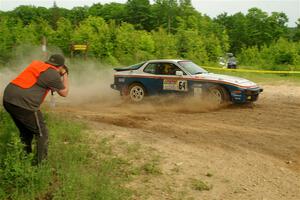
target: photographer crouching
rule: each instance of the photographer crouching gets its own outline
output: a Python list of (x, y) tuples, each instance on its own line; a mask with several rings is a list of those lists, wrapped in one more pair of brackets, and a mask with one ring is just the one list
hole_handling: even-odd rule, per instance
[(68, 74), (68, 69), (65, 65), (65, 59), (62, 55), (54, 54), (46, 61), (34, 61), (20, 74), (6, 86), (3, 97), (3, 105), (5, 109), (10, 115), (18, 129), (20, 133), (21, 142), (25, 145), (25, 150), (28, 154), (32, 152), (32, 141), (35, 135), (37, 142), (37, 161), (38, 163), (47, 158), (48, 148), (48, 132), (43, 115), (40, 110), (40, 106), (43, 102), (49, 91), (53, 92), (57, 92), (60, 96), (65, 97), (67, 96), (69, 91)]

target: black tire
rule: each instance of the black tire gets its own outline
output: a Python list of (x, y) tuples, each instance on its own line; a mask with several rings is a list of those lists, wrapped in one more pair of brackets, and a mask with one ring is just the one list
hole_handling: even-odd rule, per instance
[(207, 99), (213, 103), (217, 105), (225, 105), (229, 103), (230, 99), (228, 91), (223, 87), (218, 85), (213, 85), (215, 86), (210, 86), (207, 90)]
[(146, 95), (146, 91), (144, 86), (142, 84), (138, 83), (135, 83), (131, 84), (128, 88), (128, 97), (131, 102), (133, 102), (137, 103), (143, 101)]

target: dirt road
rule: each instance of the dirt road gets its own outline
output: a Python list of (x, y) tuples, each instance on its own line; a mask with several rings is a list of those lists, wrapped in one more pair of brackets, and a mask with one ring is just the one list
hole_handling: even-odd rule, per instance
[[(265, 90), (258, 102), (251, 106), (231, 106), (219, 109), (214, 109), (205, 105), (180, 99), (176, 100), (167, 98), (163, 100), (153, 99), (146, 103), (135, 105), (122, 103), (117, 95), (109, 100), (103, 100), (73, 106), (69, 102), (64, 103), (64, 108), (56, 108), (56, 110), (66, 112), (83, 120), (92, 121), (94, 127), (99, 135), (113, 135), (118, 138), (131, 142), (136, 142), (152, 147), (161, 154), (161, 167), (164, 174), (142, 185), (150, 194), (149, 199), (240, 199), (291, 199), (300, 200), (300, 87), (295, 85), (289, 86), (278, 86), (264, 85)], [(195, 191), (191, 186), (191, 179), (202, 180), (213, 187), (208, 191)]]

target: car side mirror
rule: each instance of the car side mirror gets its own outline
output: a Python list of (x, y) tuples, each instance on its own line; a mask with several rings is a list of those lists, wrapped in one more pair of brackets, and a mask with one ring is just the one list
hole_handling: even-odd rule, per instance
[(176, 76), (183, 76), (183, 71), (176, 71)]

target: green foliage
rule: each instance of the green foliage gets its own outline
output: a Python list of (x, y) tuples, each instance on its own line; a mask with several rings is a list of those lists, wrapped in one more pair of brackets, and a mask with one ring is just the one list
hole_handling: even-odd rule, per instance
[(192, 188), (195, 190), (201, 191), (205, 191), (205, 190), (207, 191), (213, 188), (211, 187), (213, 186), (209, 186), (208, 184), (201, 180), (197, 179), (192, 179)]
[(128, 0), (126, 4), (127, 16), (127, 22), (128, 22), (135, 25), (136, 28), (140, 29), (151, 30), (151, 29), (148, 24), (149, 18), (150, 8), (150, 4), (149, 0)]
[(176, 37), (173, 35), (167, 33), (165, 29), (161, 28), (156, 32), (152, 31), (152, 36), (154, 43), (155, 47), (154, 53), (153, 53), (155, 58), (159, 59), (168, 58), (175, 58), (177, 55), (177, 49), (173, 47), (177, 46), (176, 45)]
[(228, 33), (231, 47), (230, 52), (238, 53), (242, 48), (256, 46), (259, 48), (265, 45), (269, 45), (273, 42), (275, 42), (281, 37), (286, 37), (288, 30), (286, 24), (288, 21), (287, 16), (283, 13), (273, 12), (270, 16), (265, 12), (260, 9), (256, 8), (251, 8), (246, 15), (239, 13), (229, 16), (226, 14), (219, 15), (215, 21), (224, 26)]
[[(291, 51), (277, 50), (276, 46), (280, 46), (283, 40), (287, 40), (288, 44), (297, 45), (300, 40), (300, 23), (297, 23), (297, 27), (292, 29), (287, 27), (288, 18), (284, 13), (274, 12), (270, 14), (258, 8), (250, 8), (246, 14), (240, 12), (232, 15), (224, 13), (213, 19), (198, 12), (192, 5), (190, 0), (155, 0), (152, 5), (149, 0), (129, 0), (126, 4), (116, 3), (103, 4), (98, 3), (91, 6), (77, 7), (70, 9), (58, 8), (55, 2), (52, 8), (47, 8), (31, 6), (20, 6), (12, 11), (0, 13), (0, 64), (4, 64), (12, 59), (18, 46), (31, 45), (40, 45), (43, 37), (47, 38), (49, 47), (59, 48), (65, 55), (70, 55), (70, 44), (89, 44), (88, 56), (110, 64), (128, 64), (154, 58), (178, 58), (191, 59), (202, 64), (213, 64), (217, 62), (219, 57), (229, 51), (239, 55), (244, 65), (260, 64), (270, 65), (269, 58), (273, 64), (286, 65), (298, 65), (299, 61), (297, 48)], [(265, 53), (275, 50), (276, 54), (270, 58)], [(254, 54), (258, 54), (259, 60), (254, 59)], [(291, 44), (290, 40), (296, 42)], [(247, 53), (251, 54), (247, 58)]]
[(291, 30), (292, 34), (292, 37), (293, 41), (300, 42), (300, 17), (296, 23), (297, 27), (293, 29), (291, 29), (292, 31)]
[(96, 57), (102, 59), (106, 57), (108, 57), (112, 55), (113, 45), (111, 42), (111, 38), (110, 31), (108, 25), (102, 18), (98, 17), (90, 17), (85, 20), (81, 22), (79, 26), (76, 30), (73, 36), (73, 42), (76, 43), (85, 44), (85, 43), (89, 44), (89, 52), (93, 54)]
[(115, 46), (115, 50), (114, 54), (120, 61), (122, 63), (128, 64), (133, 62), (137, 62), (141, 60), (145, 60), (151, 58), (153, 54), (155, 46), (154, 42), (150, 33), (146, 32), (147, 31), (135, 30), (134, 28), (131, 24), (123, 23), (116, 31)]
[[(49, 124), (50, 136), (49, 157), (47, 161), (38, 166), (33, 166), (32, 163), (34, 157), (33, 154), (26, 155), (23, 150), (23, 146), (20, 142), (15, 126), (7, 113), (0, 107), (0, 148), (1, 152), (0, 163), (0, 199), (93, 199), (114, 200), (125, 199), (129, 199), (132, 192), (122, 186), (128, 179), (130, 167), (129, 163), (125, 160), (111, 153), (109, 144), (100, 141), (98, 145), (103, 149), (99, 153), (89, 146), (90, 142), (83, 131), (86, 127), (82, 124), (77, 122), (73, 122), (67, 119), (51, 115), (46, 115), (46, 120)], [(110, 156), (103, 157), (108, 152)]]
[(159, 159), (161, 158), (157, 157), (153, 157), (152, 160), (151, 160), (147, 162), (142, 165), (141, 169), (144, 173), (154, 175), (158, 175), (162, 174), (162, 171), (159, 165)]
[(60, 18), (57, 23), (57, 30), (53, 32), (52, 33), (48, 38), (48, 41), (49, 43), (58, 47), (65, 53), (68, 53), (70, 49), (71, 40), (73, 33), (73, 28), (71, 23), (68, 19), (64, 18)]
[(297, 70), (297, 65), (300, 66), (300, 43), (292, 42), (282, 38), (281, 37), (278, 41), (273, 43), (268, 46), (264, 46), (260, 49), (257, 47), (251, 47), (243, 49), (242, 50), (238, 57), (241, 65), (245, 65), (260, 66), (264, 69), (275, 70)]
[(0, 133), (1, 141), (0, 146), (1, 150), (0, 167), (0, 199), (33, 199), (41, 190), (45, 190), (49, 183), (51, 175), (51, 168), (47, 164), (43, 164), (39, 166), (32, 166), (33, 161), (34, 163), (34, 158), (33, 154), (26, 155), (23, 149), (23, 145), (21, 144), (15, 127), (7, 113), (0, 109), (0, 118), (1, 128)]
[(182, 58), (188, 58), (195, 61), (201, 63), (199, 64), (204, 64), (208, 62), (208, 57), (207, 53), (205, 49), (204, 40), (198, 33), (192, 30), (181, 30), (176, 35), (178, 39), (177, 42), (177, 46), (178, 52), (180, 52), (179, 56)]

